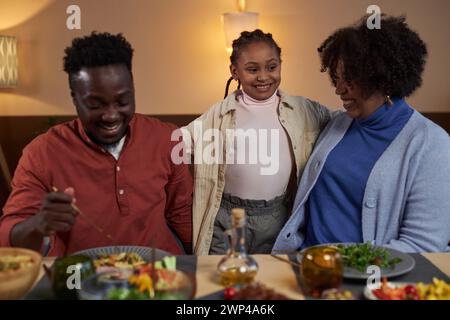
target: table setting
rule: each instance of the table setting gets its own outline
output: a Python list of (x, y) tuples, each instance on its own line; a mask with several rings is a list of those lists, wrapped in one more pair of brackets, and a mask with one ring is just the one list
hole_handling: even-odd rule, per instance
[[(159, 295), (163, 299), (230, 300), (237, 299), (248, 300), (267, 299), (299, 300), (322, 299), (371, 299), (390, 298), (382, 295), (375, 296), (368, 286), (373, 280), (373, 273), (368, 273), (348, 266), (348, 262), (337, 249), (340, 244), (328, 244), (295, 253), (284, 255), (273, 255), (261, 254), (251, 255), (258, 267), (258, 271), (251, 281), (234, 285), (223, 285), (218, 267), (225, 256), (219, 255), (200, 256), (188, 255), (174, 256), (161, 250), (148, 247), (124, 246), (116, 246), (88, 249), (66, 257), (44, 257), (36, 264), (42, 264), (31, 288), (20, 298), (27, 300), (78, 299), (135, 299), (158, 299), (158, 290), (172, 290), (169, 279), (178, 279), (175, 282), (189, 288), (185, 295)], [(428, 296), (423, 292), (422, 297), (435, 298), (446, 298), (445, 293), (448, 288), (449, 279), (450, 253), (407, 254), (386, 248), (381, 248), (388, 256), (388, 261), (397, 261), (396, 265), (380, 268), (379, 283), (383, 290), (400, 285), (409, 286), (406, 291), (428, 290)], [(68, 296), (60, 293), (65, 291), (57, 289), (62, 279), (57, 280), (58, 268), (66, 269), (69, 264), (79, 265), (81, 272), (81, 287), (91, 284), (106, 283), (114, 288), (115, 295), (80, 295), (80, 290), (72, 290)], [(131, 288), (143, 288), (138, 295), (128, 294)], [(443, 297), (431, 295), (430, 290), (444, 291)], [(65, 272), (62, 288), (69, 281), (70, 273)], [(353, 244), (341, 244), (343, 250)], [(403, 298), (413, 296), (404, 294)]]

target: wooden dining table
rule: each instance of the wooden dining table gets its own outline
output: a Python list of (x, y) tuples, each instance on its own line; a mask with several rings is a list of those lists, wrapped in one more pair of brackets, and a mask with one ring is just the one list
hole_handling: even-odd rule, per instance
[[(305, 298), (299, 287), (295, 272), (293, 272), (293, 266), (270, 255), (253, 255), (259, 266), (259, 270), (256, 276), (255, 280), (274, 290), (278, 293), (282, 294), (291, 299), (301, 300)], [(217, 266), (220, 260), (224, 256), (216, 255), (200, 256), (196, 257), (196, 298), (206, 297), (223, 290), (223, 286), (220, 285), (217, 270)], [(446, 276), (450, 278), (450, 253), (423, 253), (422, 255), (431, 265), (435, 267)], [(43, 262), (47, 267), (51, 267), (56, 258), (50, 257), (44, 257)], [(36, 281), (35, 286), (45, 275), (44, 268), (42, 268)], [(288, 256), (278, 256), (286, 260)]]

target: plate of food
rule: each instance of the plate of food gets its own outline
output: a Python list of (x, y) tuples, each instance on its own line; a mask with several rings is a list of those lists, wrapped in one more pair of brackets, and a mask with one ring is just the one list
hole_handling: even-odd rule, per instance
[(370, 272), (367, 272), (367, 268), (374, 265), (380, 267), (381, 277), (385, 277), (390, 278), (405, 274), (412, 270), (415, 265), (415, 261), (413, 257), (405, 253), (389, 248), (373, 245), (368, 242), (366, 243), (337, 243), (318, 245), (321, 246), (330, 246), (337, 247), (343, 261), (344, 269), (343, 277), (349, 279), (366, 279), (374, 273)]
[(131, 273), (126, 269), (117, 270), (114, 272), (100, 272), (82, 282), (81, 289), (78, 293), (79, 298), (83, 300), (182, 300), (193, 299), (196, 287), (195, 282), (195, 276), (177, 269), (176, 264), (176, 257), (172, 256), (166, 256), (160, 260), (150, 263), (136, 266)]
[(366, 299), (373, 300), (450, 300), (450, 284), (442, 280), (433, 277), (433, 282), (429, 284), (421, 283), (423, 282), (415, 283), (393, 282), (388, 282), (385, 277), (379, 288), (373, 289), (366, 286), (364, 290), (364, 295)]
[(101, 247), (84, 250), (75, 253), (72, 255), (79, 255), (86, 256), (92, 259), (97, 272), (104, 272), (111, 271), (115, 269), (125, 269), (132, 270), (147, 263), (152, 261), (152, 250), (155, 250), (154, 260), (159, 260), (167, 256), (171, 256), (171, 254), (162, 250), (139, 246), (109, 246), (107, 247)]

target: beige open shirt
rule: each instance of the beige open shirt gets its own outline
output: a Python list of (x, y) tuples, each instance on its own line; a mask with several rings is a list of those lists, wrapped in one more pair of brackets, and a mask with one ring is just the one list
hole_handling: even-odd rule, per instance
[[(318, 103), (300, 96), (291, 96), (279, 91), (280, 101), (278, 108), (278, 119), (288, 135), (291, 153), (295, 159), (296, 171), (298, 180), (310, 155), (313, 146), (320, 132), (330, 119), (330, 111)], [(226, 166), (225, 161), (214, 161), (210, 164), (200, 162), (194, 156), (194, 183), (193, 206), (193, 243), (194, 253), (198, 255), (208, 255), (212, 238), (214, 221), (220, 205), (225, 182), (225, 174)], [(212, 139), (202, 138), (202, 133), (209, 129), (219, 129), (221, 138), (227, 136), (226, 129), (235, 129), (235, 111), (239, 103), (236, 96), (241, 92), (236, 90), (224, 100), (215, 104), (206, 112), (183, 129), (189, 133), (184, 139), (188, 150), (199, 150), (204, 150), (211, 147)], [(230, 145), (225, 137), (219, 147), (225, 160)], [(203, 132), (197, 131), (200, 126)], [(195, 151), (195, 155), (200, 154)]]

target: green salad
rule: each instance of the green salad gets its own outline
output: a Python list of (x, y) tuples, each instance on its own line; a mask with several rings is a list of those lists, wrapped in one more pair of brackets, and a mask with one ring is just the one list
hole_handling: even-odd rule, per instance
[(397, 264), (402, 261), (399, 257), (390, 259), (390, 255), (389, 251), (383, 248), (374, 246), (369, 242), (361, 244), (343, 245), (337, 245), (339, 251), (343, 259), (344, 265), (347, 267), (354, 268), (362, 272), (366, 270), (368, 266), (372, 265), (376, 265), (382, 268), (393, 268)]

